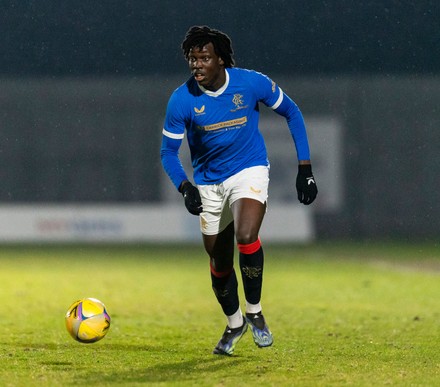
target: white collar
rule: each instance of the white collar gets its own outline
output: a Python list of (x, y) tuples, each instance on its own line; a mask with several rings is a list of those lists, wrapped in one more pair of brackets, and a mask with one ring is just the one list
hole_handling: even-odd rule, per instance
[(198, 84), (198, 87), (206, 94), (212, 97), (217, 97), (219, 96), (225, 91), (229, 84), (229, 74), (226, 68), (225, 69), (226, 79), (224, 84), (222, 87), (215, 91), (211, 91), (206, 89), (202, 86)]

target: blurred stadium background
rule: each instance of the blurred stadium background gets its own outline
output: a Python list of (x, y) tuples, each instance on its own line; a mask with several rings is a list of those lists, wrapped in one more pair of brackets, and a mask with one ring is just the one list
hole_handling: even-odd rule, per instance
[[(262, 111), (261, 128), (266, 138), (272, 165), (269, 212), (263, 231), (269, 241), (306, 241), (320, 239), (436, 239), (440, 228), (440, 152), (440, 31), (438, 21), (439, 1), (355, 1), (340, 0), (215, 2), (143, 1), (58, 2), (51, 0), (0, 1), (0, 183), (0, 242), (51, 241), (191, 241), (199, 238), (197, 219), (187, 214), (179, 197), (162, 171), (159, 154), (163, 118), (169, 94), (189, 76), (179, 48), (187, 28), (196, 24), (207, 24), (227, 32), (233, 41), (237, 66), (252, 68), (268, 74), (297, 102), (304, 114), (309, 133), (315, 174), (320, 192), (316, 204), (307, 209), (297, 204), (294, 186), (296, 172), (295, 153), (284, 122), (270, 112)], [(183, 149), (182, 158), (188, 163), (188, 156)]]

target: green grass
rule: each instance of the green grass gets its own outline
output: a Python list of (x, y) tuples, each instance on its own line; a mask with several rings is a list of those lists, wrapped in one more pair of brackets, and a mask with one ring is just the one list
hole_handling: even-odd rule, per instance
[[(0, 385), (5, 386), (103, 385), (237, 386), (246, 385), (279, 386), (373, 386), (388, 385), (411, 386), (440, 386), (440, 248), (433, 244), (366, 244), (323, 243), (307, 246), (265, 246), (266, 258), (263, 304), (265, 314), (275, 338), (273, 348), (257, 349), (249, 331), (237, 346), (234, 357), (220, 357), (210, 354), (226, 324), (211, 289), (208, 262), (201, 246), (45, 246), (0, 246)], [(80, 344), (71, 339), (64, 327), (64, 314), (71, 303), (80, 297), (95, 297), (104, 301), (112, 318), (112, 325), (106, 338), (96, 344)]]

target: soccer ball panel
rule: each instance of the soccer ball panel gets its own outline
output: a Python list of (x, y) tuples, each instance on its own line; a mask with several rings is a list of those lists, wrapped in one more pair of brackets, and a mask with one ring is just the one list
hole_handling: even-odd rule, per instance
[(80, 341), (87, 342), (92, 342), (97, 341), (103, 338), (106, 334), (110, 324), (108, 316), (103, 314), (99, 314), (91, 317), (84, 321), (79, 327), (77, 335)]
[(86, 298), (74, 302), (69, 308), (65, 317), (66, 327), (70, 335), (76, 340), (83, 343), (92, 343), (101, 340), (107, 333), (109, 329), (111, 320), (109, 315), (106, 310), (105, 305), (99, 300), (92, 298)]
[(96, 315), (102, 314), (104, 312), (105, 308), (104, 304), (100, 301), (96, 299), (92, 298), (88, 298), (83, 300), (80, 304), (81, 310), (82, 315), (86, 317), (87, 318), (92, 317)]

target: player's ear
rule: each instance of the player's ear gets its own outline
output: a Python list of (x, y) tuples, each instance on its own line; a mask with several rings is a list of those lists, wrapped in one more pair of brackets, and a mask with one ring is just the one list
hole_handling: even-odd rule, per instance
[(222, 58), (220, 56), (219, 59), (219, 63), (220, 65), (224, 65), (224, 62)]

